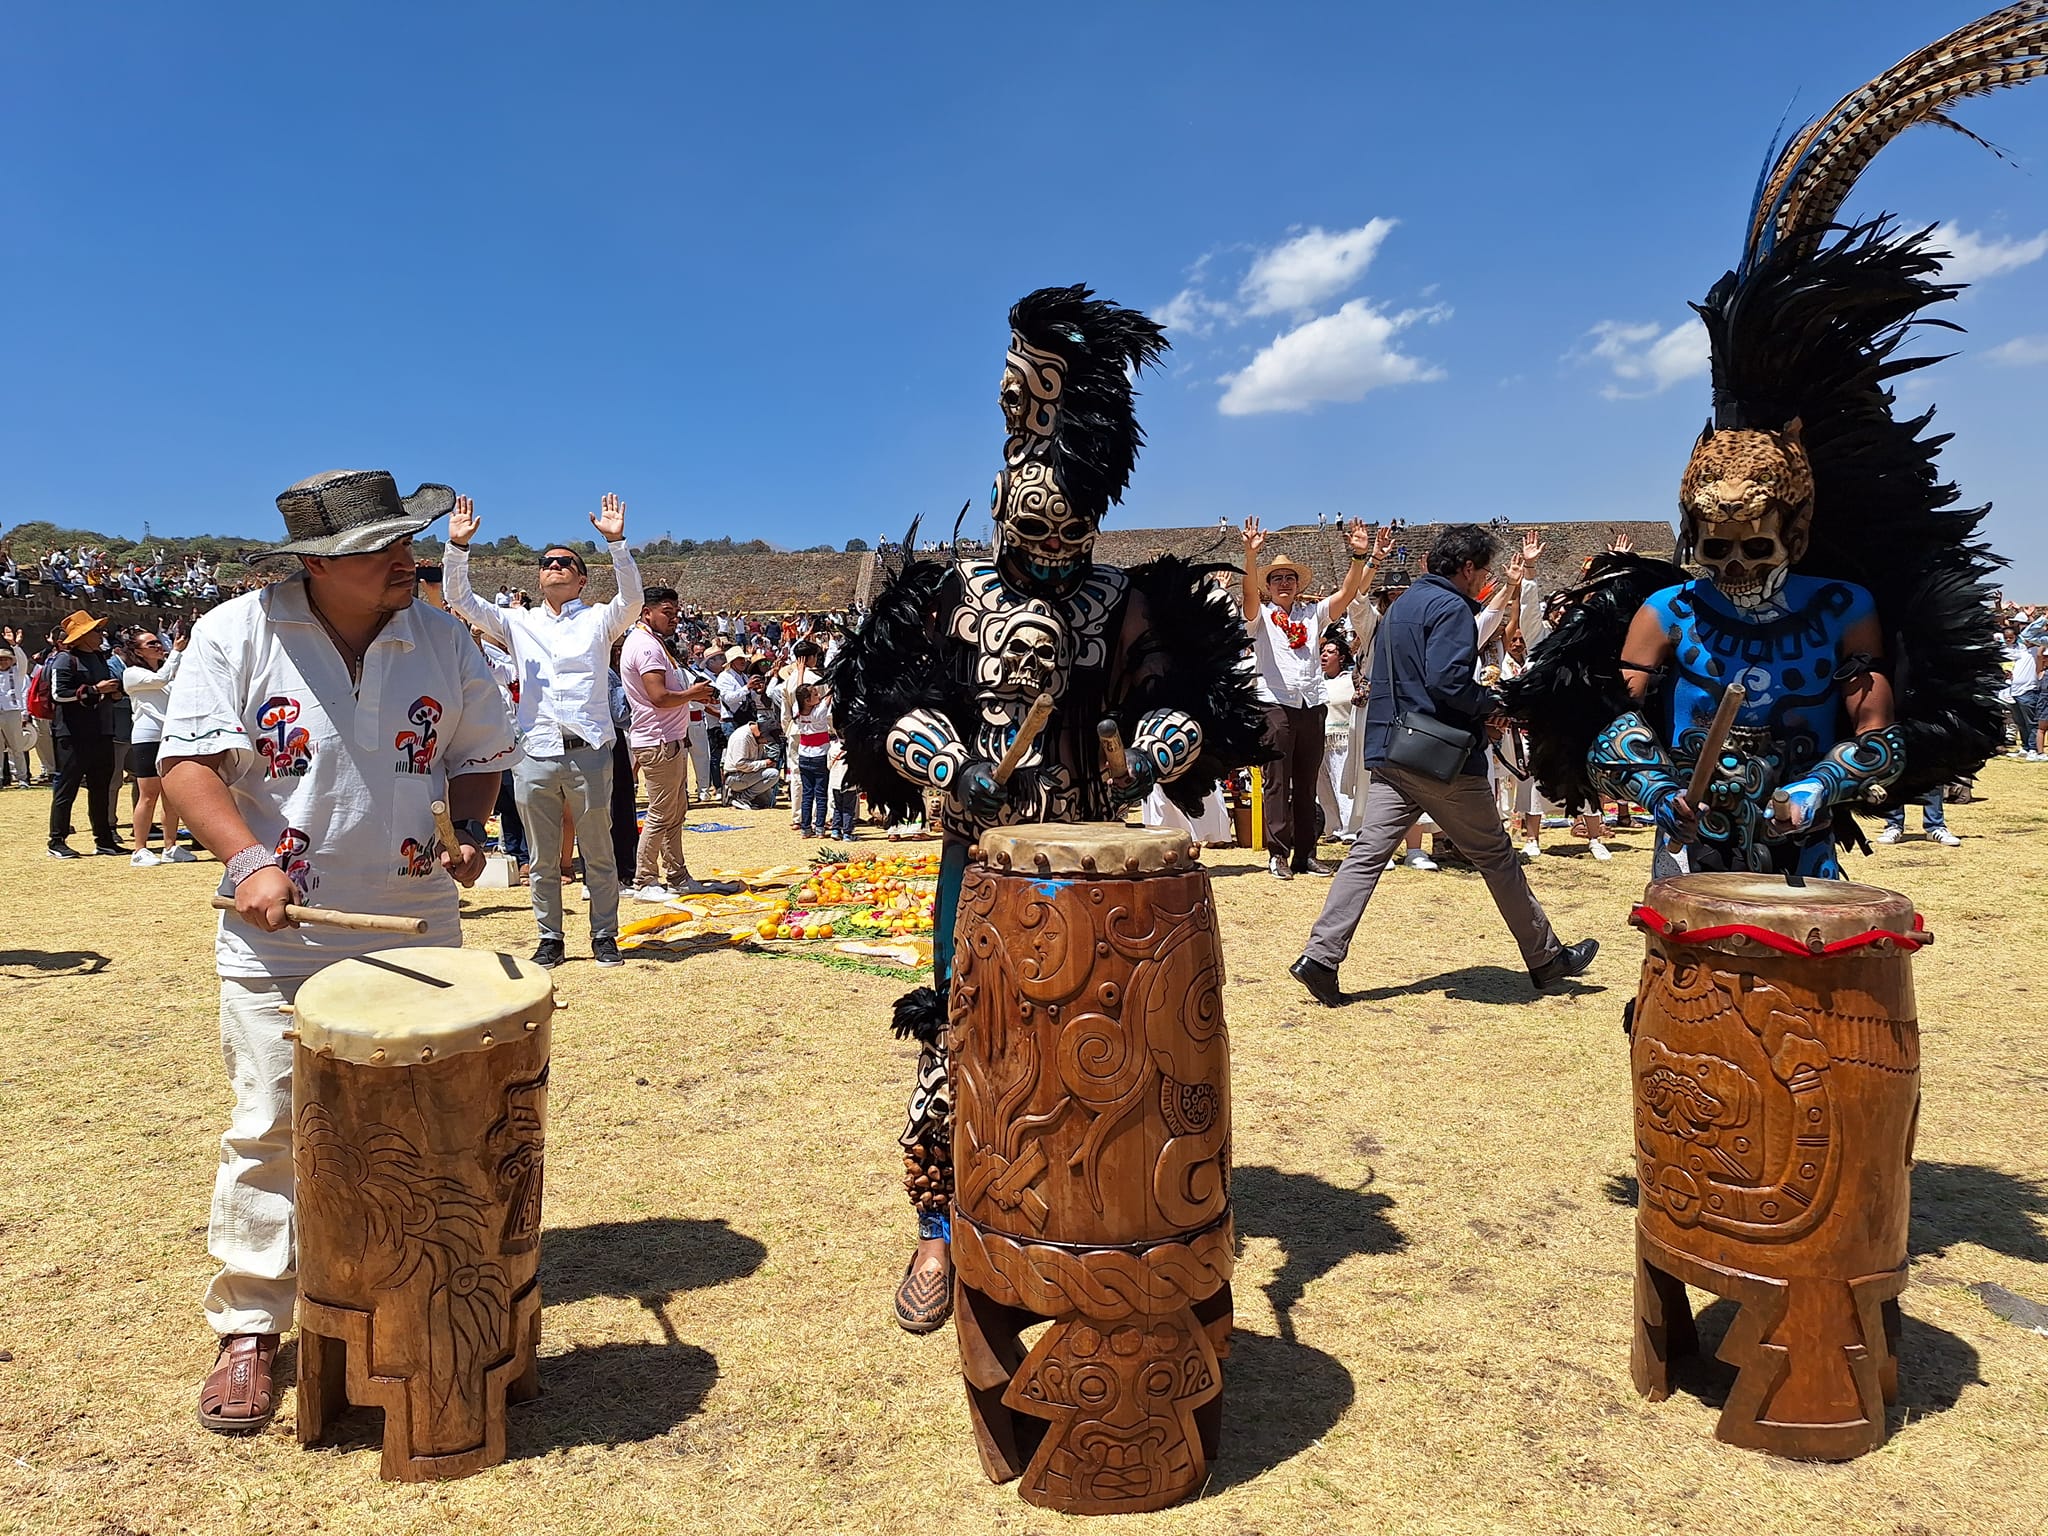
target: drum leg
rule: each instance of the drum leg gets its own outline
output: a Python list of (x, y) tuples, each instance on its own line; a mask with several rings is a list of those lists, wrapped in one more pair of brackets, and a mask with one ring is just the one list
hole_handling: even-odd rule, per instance
[(1026, 1501), (1072, 1514), (1132, 1513), (1162, 1509), (1198, 1490), (1206, 1474), (1207, 1462), (1196, 1414), (1221, 1394), (1221, 1372), (1207, 1333), (1186, 1305), (1157, 1315), (1129, 1314), (1119, 1320), (1095, 1320), (1073, 1313), (1056, 1320), (1035, 1344), (1003, 1398), (1014, 1409), (1052, 1420), (1019, 1488)]
[(959, 1280), (956, 1269), (954, 1323), (971, 1417), (984, 1471), (992, 1482), (1006, 1482), (1021, 1476), (1043, 1430), (1035, 1421), (1020, 1418), (1005, 1405), (1004, 1394), (1025, 1356), (1019, 1337), (1022, 1328), (1037, 1320), (1032, 1314), (997, 1302)]
[(298, 1337), (296, 1401), (297, 1438), (301, 1446), (320, 1442), (346, 1409), (346, 1345), (343, 1340), (322, 1335), (302, 1326)]
[(521, 1341), (518, 1347), (520, 1370), (506, 1389), (506, 1403), (522, 1403), (536, 1399), (541, 1393), (538, 1368), (538, 1351), (540, 1332), (539, 1288), (537, 1282), (532, 1288), (532, 1316), (530, 1326), (521, 1331)]
[[(1219, 1361), (1228, 1357), (1230, 1337), (1234, 1327), (1234, 1308), (1230, 1284), (1226, 1282), (1208, 1299), (1195, 1305), (1192, 1310), (1194, 1318), (1207, 1334), (1212, 1348)], [(1212, 1463), (1220, 1453), (1223, 1400), (1220, 1390), (1213, 1398), (1195, 1409), (1194, 1415), (1204, 1460)]]
[(1682, 1280), (1655, 1265), (1639, 1252), (1636, 1268), (1635, 1291), (1636, 1316), (1631, 1356), (1631, 1375), (1638, 1392), (1652, 1401), (1663, 1401), (1670, 1393), (1670, 1366), (1675, 1359), (1697, 1354), (1698, 1342), (1694, 1319)]

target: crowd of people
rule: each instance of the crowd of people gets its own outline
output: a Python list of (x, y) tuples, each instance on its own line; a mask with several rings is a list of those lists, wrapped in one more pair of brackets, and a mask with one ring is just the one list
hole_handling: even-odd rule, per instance
[(197, 552), (174, 557), (157, 548), (123, 560), (96, 546), (60, 547), (35, 556), (31, 564), (21, 565), (7, 545), (0, 543), (0, 596), (31, 598), (39, 586), (63, 598), (89, 604), (126, 604), (153, 608), (204, 607), (262, 584), (260, 578), (251, 576), (223, 583), (218, 565)]

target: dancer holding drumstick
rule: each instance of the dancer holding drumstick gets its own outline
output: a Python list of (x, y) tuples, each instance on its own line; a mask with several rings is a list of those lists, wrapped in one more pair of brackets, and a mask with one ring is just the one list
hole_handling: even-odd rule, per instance
[[(224, 603), (199, 619), (170, 701), (159, 755), (167, 790), (196, 835), (226, 866), (216, 947), (223, 1052), (236, 1097), (213, 1196), (208, 1249), (223, 1267), (206, 1290), (205, 1310), (221, 1346), (200, 1394), (199, 1422), (223, 1434), (261, 1429), (276, 1410), (271, 1363), (294, 1314), (292, 1067), (287, 1011), (302, 982), (332, 961), (402, 944), (460, 946), (459, 892), (482, 871), (482, 825), (518, 747), (498, 689), (461, 622), (414, 599), (413, 537), (454, 505), (451, 488), (427, 484), (402, 499), (385, 471), (337, 471), (298, 483), (276, 498), (292, 540), (269, 555), (298, 555), (303, 570), (292, 578)], [(422, 927), (413, 938), (353, 925), (293, 921), (288, 906), (414, 918)], [(436, 836), (434, 806), (444, 800), (454, 821), (455, 847)]]

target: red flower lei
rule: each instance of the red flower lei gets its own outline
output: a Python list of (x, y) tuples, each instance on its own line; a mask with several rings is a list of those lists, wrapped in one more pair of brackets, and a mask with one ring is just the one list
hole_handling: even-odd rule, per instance
[(1297, 649), (1302, 648), (1307, 642), (1308, 634), (1306, 625), (1294, 619), (1282, 610), (1275, 608), (1271, 614), (1272, 622), (1286, 635), (1290, 648)]

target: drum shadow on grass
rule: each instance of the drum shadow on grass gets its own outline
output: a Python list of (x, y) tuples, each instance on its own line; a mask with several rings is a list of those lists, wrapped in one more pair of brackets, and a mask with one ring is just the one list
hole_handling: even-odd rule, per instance
[(766, 1259), (767, 1249), (757, 1238), (732, 1230), (723, 1219), (650, 1218), (638, 1221), (596, 1223), (543, 1231), (539, 1277), (544, 1305), (553, 1306), (603, 1296), (634, 1298), (651, 1306), (684, 1291), (713, 1287), (752, 1275)]
[(1245, 1482), (1291, 1459), (1328, 1432), (1355, 1400), (1355, 1384), (1347, 1368), (1336, 1358), (1297, 1339), (1292, 1311), (1310, 1285), (1354, 1255), (1389, 1254), (1405, 1248), (1407, 1239), (1387, 1214), (1394, 1203), (1392, 1197), (1262, 1165), (1248, 1165), (1232, 1172), (1232, 1204), (1239, 1236), (1269, 1238), (1279, 1246), (1284, 1258), (1265, 1288), (1276, 1318), (1277, 1337), (1236, 1331), (1225, 1367), (1223, 1446), (1210, 1492)]
[[(1899, 1399), (1886, 1408), (1890, 1430), (1896, 1432), (1911, 1422), (1954, 1408), (1966, 1386), (1983, 1384), (1977, 1350), (1962, 1338), (1904, 1311), (1898, 1345)], [(1715, 1356), (1738, 1312), (1736, 1303), (1723, 1299), (1713, 1299), (1696, 1314), (1699, 1354), (1674, 1358), (1670, 1370), (1673, 1391), (1683, 1392), (1716, 1411), (1724, 1407), (1738, 1371)], [(1708, 1293), (1692, 1291), (1695, 1304), (1708, 1300)]]

